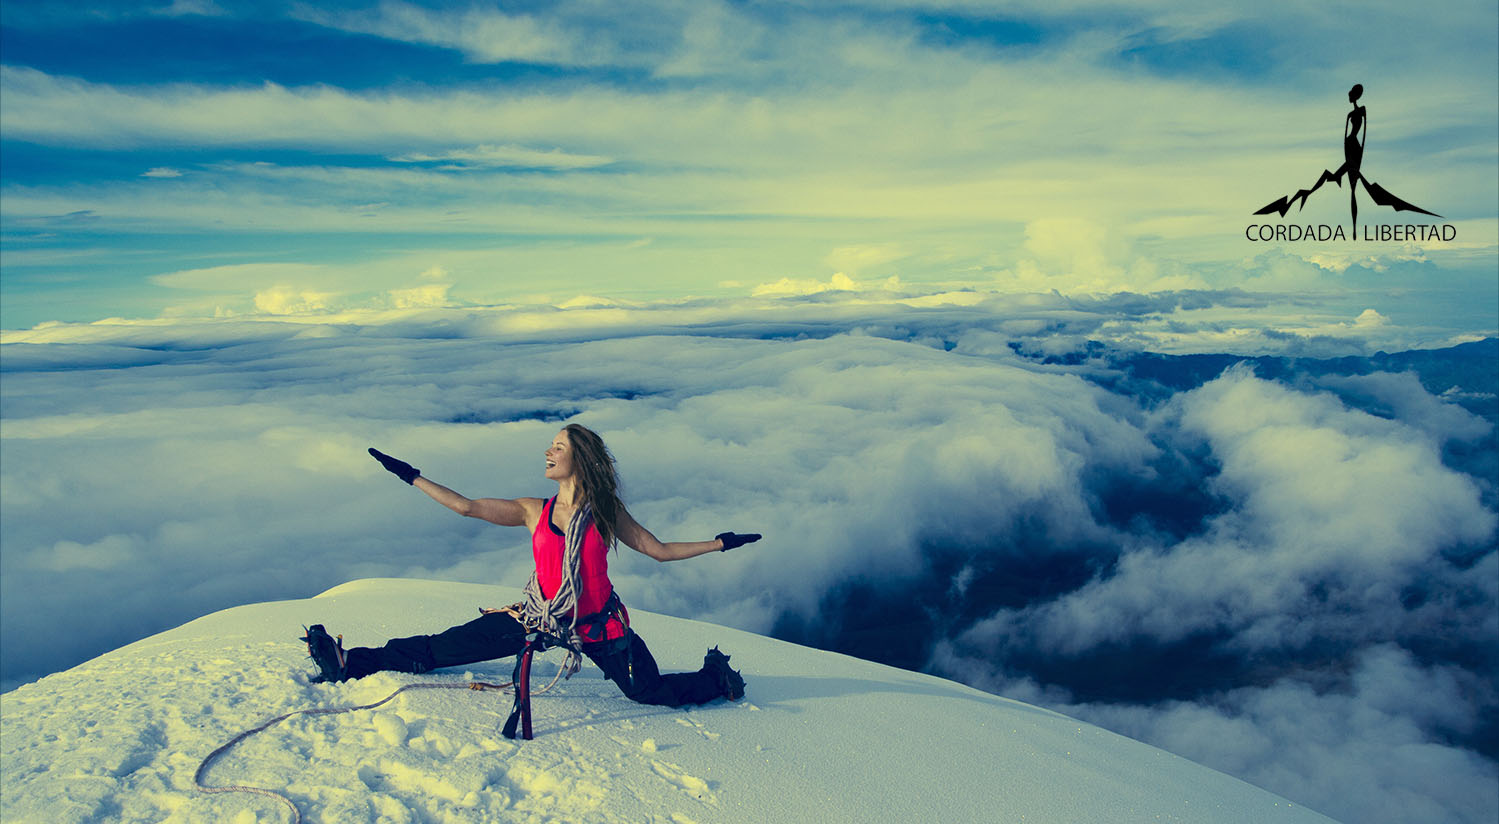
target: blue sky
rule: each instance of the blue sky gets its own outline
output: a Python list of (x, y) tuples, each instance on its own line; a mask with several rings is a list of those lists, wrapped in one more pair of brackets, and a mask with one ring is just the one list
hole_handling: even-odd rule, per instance
[[(1365, 309), (1431, 333), (1430, 346), (1494, 331), (1499, 129), (1495, 8), (1489, 3), (1453, 3), (1425, 13), (1394, 3), (1234, 8), (1165, 3), (857, 3), (236, 4), (208, 2), (87, 4), (5, 3), (0, 21), (0, 204), (4, 277), (0, 325), (13, 331), (49, 321), (307, 314), (429, 305), (456, 307), (564, 303), (581, 295), (637, 302), (737, 298), (774, 291), (1030, 292), (1086, 295), (1246, 289), (1317, 297), (1349, 323)], [(1252, 211), (1338, 165), (1346, 89), (1361, 81), (1370, 115), (1366, 175), (1457, 227), (1456, 242), (1254, 244), (1243, 237)], [(1346, 225), (1346, 191), (1328, 187), (1293, 221)], [(1405, 222), (1405, 218), (1364, 199), (1363, 221)]]

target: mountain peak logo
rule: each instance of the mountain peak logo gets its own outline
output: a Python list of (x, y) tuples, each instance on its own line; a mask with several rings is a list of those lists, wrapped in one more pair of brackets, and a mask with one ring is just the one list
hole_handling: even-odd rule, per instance
[(1300, 211), (1307, 199), (1325, 183), (1331, 181), (1341, 186), (1346, 176), (1349, 188), (1352, 231), (1356, 235), (1358, 214), (1357, 193), (1358, 184), (1362, 184), (1369, 197), (1376, 205), (1390, 207), (1397, 211), (1410, 211), (1437, 217), (1441, 216), (1403, 200), (1364, 176), (1361, 169), (1369, 118), (1366, 107), (1357, 103), (1363, 92), (1362, 84), (1355, 84), (1347, 95), (1353, 109), (1346, 114), (1343, 141), (1344, 163), (1335, 171), (1324, 170), (1318, 180), (1308, 189), (1301, 189), (1291, 196), (1284, 196), (1254, 212), (1255, 215), (1266, 215), (1273, 212), (1284, 218), (1294, 203)]

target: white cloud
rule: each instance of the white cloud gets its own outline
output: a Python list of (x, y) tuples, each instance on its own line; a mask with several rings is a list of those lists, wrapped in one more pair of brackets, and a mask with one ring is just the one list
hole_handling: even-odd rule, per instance
[(1126, 291), (1155, 292), (1208, 288), (1209, 284), (1202, 278), (1178, 267), (1163, 272), (1163, 265), (1141, 255), (1127, 238), (1097, 221), (1080, 218), (1041, 218), (1025, 223), (1025, 240), (1015, 265), (996, 274), (996, 281), (1003, 288), (1018, 291), (1062, 291), (1080, 294), (1106, 294)]
[[(1499, 629), (1493, 614), (1496, 517), (1478, 482), (1443, 464), (1443, 445), (1450, 439), (1478, 442), (1493, 430), (1486, 421), (1432, 398), (1411, 375), (1331, 376), (1322, 381), (1394, 413), (1394, 421), (1347, 408), (1334, 396), (1298, 391), (1237, 370), (1174, 399), (1155, 424), (1179, 428), (1183, 449), (1205, 448), (1216, 473), (1202, 480), (1224, 503), (1197, 533), (1170, 545), (1144, 540), (1091, 582), (1053, 598), (999, 611), (934, 653), (932, 666), (1024, 700), (1040, 701), (1250, 780), (1347, 821), (1483, 820), (1493, 815), (1494, 801), (1475, 789), (1492, 783), (1493, 763), (1450, 742), (1475, 732), (1480, 708), (1496, 700), (1475, 670), (1419, 663), (1397, 644), (1425, 645), (1425, 640)], [(1013, 672), (1014, 662), (1036, 655), (1096, 668), (1091, 656), (1138, 648), (1144, 656), (1190, 639), (1204, 640), (1160, 666), (1177, 669), (1167, 680), (1189, 679), (1191, 669), (1248, 660), (1251, 670), (1292, 672), (1273, 684), (1145, 706), (1082, 701)], [(1446, 559), (1476, 552), (1483, 559), (1472, 567)]]
[(1441, 740), (1452, 731), (1473, 729), (1473, 676), (1451, 668), (1423, 666), (1404, 650), (1391, 646), (1374, 646), (1358, 657), (1348, 691), (1319, 691), (1302, 682), (1286, 680), (1270, 686), (1239, 689), (1209, 702), (1171, 702), (1154, 708), (1089, 705), (1067, 706), (1074, 714), (1263, 786), (1277, 786), (1283, 794), (1344, 821), (1487, 821), (1499, 813), (1499, 798), (1481, 788), (1493, 786), (1495, 764)]
[(475, 6), (463, 11), (435, 10), (395, 0), (384, 0), (375, 9), (354, 11), (326, 10), (310, 5), (299, 6), (293, 13), (302, 19), (330, 27), (403, 41), (453, 48), (464, 52), (467, 57), (478, 62), (514, 61), (571, 65), (587, 61), (592, 48), (564, 27), (550, 20), (533, 15), (517, 14)]
[(138, 555), (140, 540), (137, 536), (110, 535), (88, 545), (72, 541), (60, 541), (52, 547), (32, 552), (28, 558), (30, 568), (52, 573), (66, 573), (82, 570), (105, 570), (119, 567), (134, 562)]
[(266, 314), (274, 315), (319, 313), (329, 309), (333, 300), (338, 297), (335, 293), (313, 291), (287, 286), (277, 286), (258, 292), (254, 295), (254, 304), (256, 311)]
[(446, 163), (477, 167), (515, 167), (563, 170), (595, 168), (613, 163), (612, 158), (589, 155), (572, 154), (559, 149), (541, 150), (518, 146), (481, 145), (476, 147), (433, 153), (409, 153), (389, 158), (394, 161), (408, 163)]
[(167, 8), (152, 12), (166, 17), (198, 16), (223, 17), (230, 13), (213, 0), (173, 0)]
[(451, 301), (448, 294), (451, 284), (435, 283), (408, 288), (391, 290), (388, 294), (393, 308), (400, 310), (427, 307), (439, 307), (451, 305)]
[[(1396, 374), (1382, 372), (1368, 375), (1348, 376), (1325, 376), (1316, 381), (1317, 385), (1329, 388), (1343, 396), (1360, 399), (1363, 408), (1372, 408), (1424, 433), (1436, 444), (1445, 445), (1450, 441), (1467, 442), (1478, 441), (1492, 432), (1492, 424), (1449, 402), (1451, 398), (1446, 392), (1443, 399), (1433, 396), (1422, 386), (1419, 376), (1412, 372)], [(1462, 395), (1460, 387), (1455, 394)]]
[[(566, 295), (520, 292), (493, 272), (528, 271), (534, 280), (571, 260), (598, 262), (601, 292), (614, 282), (608, 275), (655, 263), (654, 256), (625, 266), (617, 244), (601, 244), (592, 248), (569, 247), (546, 254), (514, 254), (504, 249), (420, 254), (356, 265), (254, 264), (187, 270), (152, 277), (153, 284), (181, 290), (161, 319), (112, 319), (91, 324), (42, 323), (32, 329), (0, 331), (3, 342), (126, 341), (162, 323), (188, 324), (193, 318), (238, 317), (252, 322), (269, 307), (301, 305), (300, 313), (264, 316), (301, 324), (394, 324), (404, 322), (401, 312), (421, 308), (445, 311), (424, 318), (478, 334), (582, 336), (619, 333), (623, 330), (682, 331), (708, 325), (726, 328), (763, 322), (770, 315), (809, 334), (833, 328), (863, 328), (904, 337), (911, 329), (931, 327), (933, 343), (943, 336), (981, 354), (1007, 352), (1010, 341), (1021, 341), (1027, 352), (1063, 355), (1077, 350), (1091, 340), (1172, 353), (1214, 352), (1340, 356), (1454, 345), (1477, 338), (1443, 329), (1413, 329), (1363, 313), (1341, 316), (1304, 297), (1287, 306), (1281, 297), (1229, 292), (1093, 295), (1030, 294), (971, 288), (937, 292), (904, 286), (898, 277), (859, 281), (837, 272), (829, 281), (788, 278), (750, 288), (751, 297), (632, 300), (596, 291)], [(976, 320), (991, 319), (993, 330), (1009, 336), (996, 344), (979, 342), (986, 330), (959, 331)], [(718, 287), (743, 292), (744, 285)]]
[(808, 295), (831, 291), (858, 291), (870, 287), (860, 285), (843, 272), (837, 272), (826, 283), (810, 279), (802, 279), (782, 278), (777, 281), (758, 285), (750, 292), (754, 296), (791, 296)]
[(358, 264), (253, 263), (185, 270), (152, 276), (150, 283), (191, 294), (190, 298), (173, 300), (165, 314), (179, 319), (217, 314), (221, 316), (288, 315), (306, 316), (318, 321), (329, 321), (339, 313), (351, 311), (374, 312), (387, 309), (403, 310), (451, 306), (456, 303), (449, 293), (454, 285), (453, 273), (441, 265), (426, 265), (429, 255), (419, 254), (398, 258)]
[(1399, 605), (1404, 588), (1418, 584), (1445, 551), (1481, 545), (1492, 538), (1497, 521), (1471, 478), (1443, 466), (1439, 445), (1411, 427), (1346, 408), (1332, 395), (1305, 395), (1237, 370), (1177, 399), (1173, 409), (1184, 435), (1201, 437), (1222, 469), (1211, 481), (1213, 491), (1232, 502), (1229, 511), (1211, 521), (1203, 534), (1174, 545), (1125, 554), (1111, 573), (1052, 602), (999, 613), (970, 632), (973, 642), (998, 650), (1021, 639), (1067, 655), (1139, 637), (1169, 643), (1204, 634), (1227, 633), (1228, 643), (1250, 651), (1291, 648), (1373, 629), (1349, 625), (1350, 616), (1383, 616), (1382, 620), (1409, 620)]

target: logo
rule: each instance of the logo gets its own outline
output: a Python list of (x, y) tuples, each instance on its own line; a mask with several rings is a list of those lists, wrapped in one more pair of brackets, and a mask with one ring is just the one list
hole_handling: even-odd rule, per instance
[[(1280, 198), (1254, 212), (1256, 216), (1275, 213), (1284, 218), (1294, 203), (1299, 211), (1309, 197), (1330, 180), (1341, 188), (1346, 178), (1350, 197), (1350, 236), (1357, 237), (1358, 200), (1357, 193), (1360, 183), (1375, 205), (1438, 217), (1442, 216), (1399, 198), (1363, 174), (1362, 164), (1369, 121), (1367, 109), (1358, 102), (1363, 93), (1362, 84), (1355, 84), (1347, 95), (1352, 108), (1345, 117), (1343, 141), (1344, 163), (1335, 171), (1324, 170), (1311, 187)], [(1340, 226), (1259, 224), (1247, 226), (1245, 234), (1248, 240), (1313, 240), (1322, 241), (1347, 239)], [(1369, 225), (1365, 226), (1365, 240), (1397, 241), (1416, 240), (1453, 240), (1457, 232), (1452, 225), (1407, 224), (1394, 226), (1381, 225), (1371, 234)]]

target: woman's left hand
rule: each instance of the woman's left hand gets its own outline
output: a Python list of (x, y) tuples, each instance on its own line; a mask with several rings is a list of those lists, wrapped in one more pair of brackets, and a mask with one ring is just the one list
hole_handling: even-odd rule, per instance
[(723, 532), (714, 537), (722, 543), (721, 551), (726, 551), (750, 543), (760, 540), (762, 536), (756, 533), (738, 534), (731, 532)]

